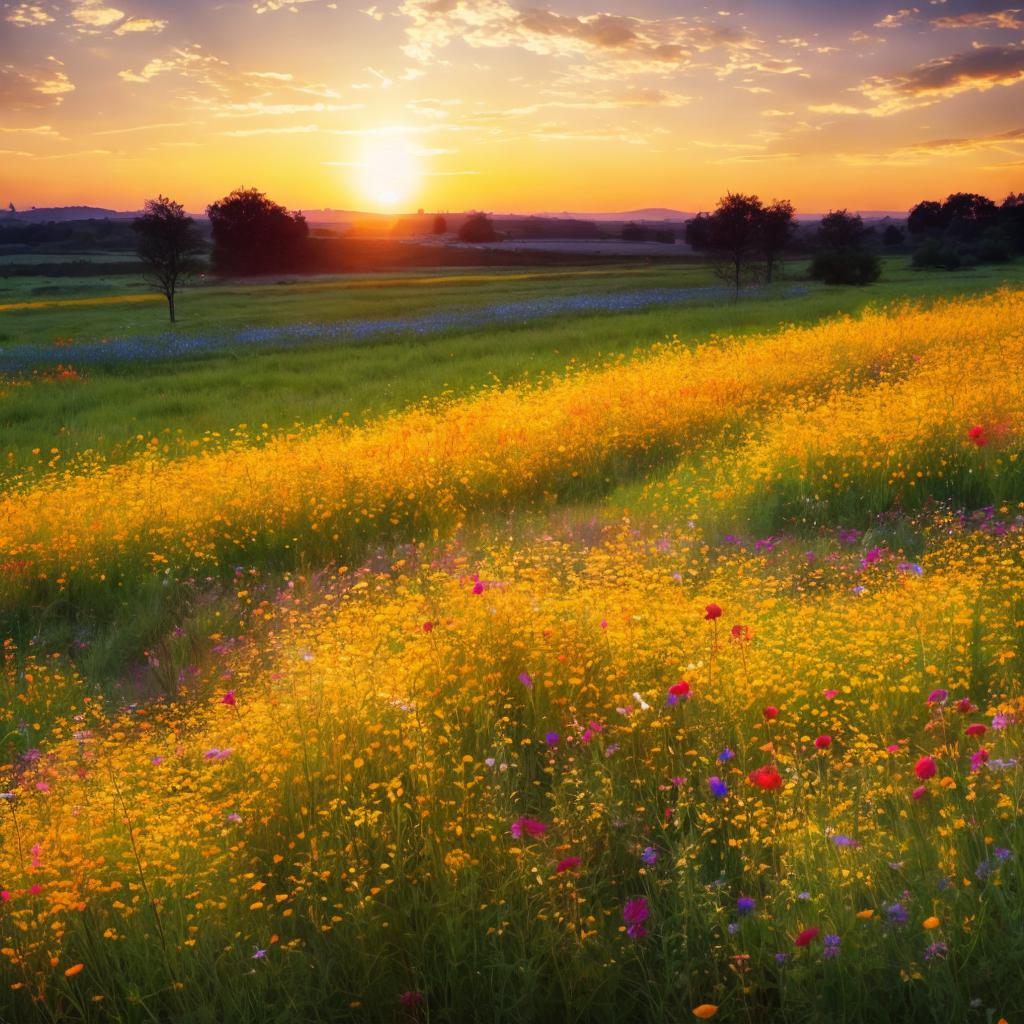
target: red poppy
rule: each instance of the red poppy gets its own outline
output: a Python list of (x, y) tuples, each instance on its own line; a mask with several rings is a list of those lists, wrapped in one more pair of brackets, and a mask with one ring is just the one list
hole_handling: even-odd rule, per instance
[(669, 693), (675, 696), (687, 696), (690, 694), (691, 690), (690, 684), (683, 680), (682, 680), (669, 688)]
[(819, 927), (810, 927), (802, 931), (795, 937), (794, 944), (799, 947), (803, 947), (809, 945), (820, 933)]
[(988, 441), (988, 437), (986, 436), (985, 427), (980, 425), (974, 425), (967, 432), (967, 436), (976, 446), (981, 447), (987, 445)]
[(769, 705), (764, 708), (763, 713), (764, 718), (769, 721), (773, 720), (778, 716), (779, 712), (777, 707)]
[(761, 788), (769, 791), (779, 789), (783, 786), (783, 779), (774, 765), (766, 765), (751, 772), (748, 777), (749, 781)]
[(934, 760), (929, 756), (923, 756), (917, 762), (915, 766), (915, 773), (919, 779), (926, 780), (935, 776), (937, 769)]
[(982, 723), (973, 723), (967, 727), (965, 731), (967, 736), (983, 736), (987, 731), (987, 726)]
[(705, 619), (711, 621), (712, 621), (722, 616), (723, 612), (721, 607), (714, 603), (709, 603), (705, 609)]
[(826, 750), (831, 746), (832, 740), (831, 736), (827, 735), (821, 735), (815, 739), (814, 744), (815, 748), (822, 750)]

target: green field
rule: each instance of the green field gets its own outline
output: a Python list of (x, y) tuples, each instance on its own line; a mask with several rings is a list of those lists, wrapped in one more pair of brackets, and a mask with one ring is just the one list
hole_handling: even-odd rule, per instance
[[(274, 351), (234, 351), (176, 361), (78, 368), (81, 378), (4, 388), (0, 414), (7, 475), (50, 462), (52, 448), (65, 460), (92, 449), (115, 459), (156, 435), (169, 443), (247, 424), (275, 429), (346, 416), (355, 423), (441, 395), (463, 395), (481, 386), (530, 378), (616, 353), (631, 352), (675, 335), (686, 340), (772, 329), (782, 323), (805, 323), (907, 298), (925, 301), (1024, 281), (1022, 263), (952, 273), (912, 271), (905, 258), (888, 258), (881, 282), (862, 290), (808, 285), (808, 293), (794, 298), (746, 297), (738, 303), (686, 304), (621, 314), (586, 314), (444, 332), (424, 337), (398, 335), (359, 346), (320, 345)], [(193, 287), (180, 296), (178, 332), (227, 334), (241, 327), (408, 316), (444, 309), (470, 309), (497, 302), (649, 288), (710, 286), (717, 283), (707, 266), (689, 265), (672, 267), (633, 267), (434, 274), (387, 275), (387, 286), (369, 276)], [(0, 311), (0, 346), (163, 333), (167, 328), (163, 304), (153, 301)], [(0, 304), (145, 294), (138, 279), (36, 279), (0, 278)], [(791, 264), (789, 285), (798, 284), (803, 265)], [(74, 368), (74, 344), (60, 351)]]

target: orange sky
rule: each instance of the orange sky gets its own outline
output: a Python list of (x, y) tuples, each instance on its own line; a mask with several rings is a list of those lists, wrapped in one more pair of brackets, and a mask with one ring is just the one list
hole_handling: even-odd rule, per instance
[(256, 185), (287, 206), (371, 209), (624, 210), (647, 206), (704, 209), (729, 188), (792, 199), (804, 213), (832, 208), (904, 209), (918, 200), (958, 190), (981, 191), (997, 199), (1024, 185), (1024, 13), (997, 3), (926, 0), (906, 9), (875, 2), (828, 4), (815, 0), (757, 0), (738, 10), (668, 0), (553, 0), (547, 7), (515, 0), (394, 0), (377, 4), (291, 0), (207, 3), (200, 0), (2, 0), (0, 15), (0, 202), (24, 206), (91, 204), (131, 210), (159, 191), (198, 211), (237, 185)]

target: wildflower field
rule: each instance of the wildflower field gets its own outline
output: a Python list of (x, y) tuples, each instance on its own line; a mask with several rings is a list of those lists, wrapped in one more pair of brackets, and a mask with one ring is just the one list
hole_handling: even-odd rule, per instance
[(757, 333), (674, 339), (512, 384), (496, 384), (352, 422), (340, 417), (165, 440), (10, 465), (0, 500), (0, 613), (6, 638), (0, 670), (0, 1020), (35, 1022), (490, 1021), (1024, 1021), (1024, 766), (1024, 291), (1010, 286), (979, 295), (888, 304)]

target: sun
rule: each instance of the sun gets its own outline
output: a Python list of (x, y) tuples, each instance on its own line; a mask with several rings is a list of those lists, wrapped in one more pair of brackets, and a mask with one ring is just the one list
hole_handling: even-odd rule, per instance
[(407, 204), (418, 188), (422, 177), (419, 154), (414, 146), (402, 139), (374, 139), (364, 143), (355, 166), (355, 183), (359, 193), (378, 210), (392, 212)]

